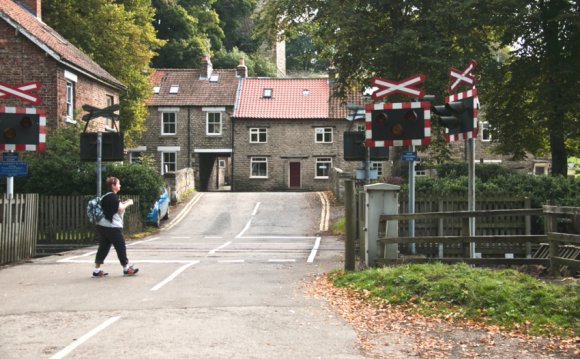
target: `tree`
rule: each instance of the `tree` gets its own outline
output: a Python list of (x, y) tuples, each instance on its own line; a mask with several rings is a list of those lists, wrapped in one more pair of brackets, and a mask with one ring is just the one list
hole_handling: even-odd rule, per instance
[[(292, 38), (304, 22), (314, 23), (312, 35), (316, 44), (325, 44), (319, 53), (331, 59), (339, 74), (338, 83), (342, 93), (362, 84), (368, 84), (369, 77), (378, 76), (394, 80), (402, 79), (416, 73), (424, 73), (428, 78), (422, 87), (430, 94), (444, 94), (448, 83), (447, 70), (451, 67), (461, 68), (472, 58), (477, 60), (478, 88), (487, 119), (495, 126), (496, 139), (500, 140), (499, 150), (520, 157), (527, 151), (537, 154), (550, 149), (553, 161), (553, 174), (564, 174), (567, 151), (579, 152), (578, 81), (578, 58), (579, 54), (578, 23), (579, 10), (577, 2), (562, 0), (502, 0), (496, 1), (472, 0), (466, 1), (454, 0), (433, 2), (429, 0), (402, 1), (388, 0), (353, 1), (269, 0), (262, 9), (258, 30), (271, 39), (281, 35)], [(504, 63), (499, 64), (493, 59), (504, 46), (515, 47)], [(388, 101), (398, 101), (395, 96)]]
[(230, 51), (237, 48), (246, 53), (255, 53), (261, 43), (260, 39), (252, 38), (254, 27), (254, 23), (251, 18), (256, 8), (257, 0), (218, 0), (212, 5), (219, 16), (220, 24), (224, 34), (223, 44), (226, 50)]
[(150, 87), (148, 81), (149, 64), (155, 50), (163, 44), (156, 36), (152, 24), (154, 11), (149, 0), (88, 0), (84, 1), (72, 0), (45, 0), (42, 4), (43, 20), (69, 41), (88, 55), (97, 63), (128, 87), (127, 93), (121, 97), (120, 124), (128, 142), (145, 130), (143, 125), (147, 112), (144, 101), (150, 94)]
[(514, 0), (509, 11), (498, 11), (494, 23), (501, 36), (499, 45), (511, 48), (510, 56), (498, 56), (498, 62), (492, 66), (490, 73), (489, 89), (487, 93), (489, 104), (486, 108), (486, 113), (493, 130), (492, 134), (500, 143), (498, 150), (504, 153), (511, 153), (518, 158), (524, 157), (526, 151), (539, 155), (550, 154), (552, 159), (552, 175), (567, 176), (567, 159), (569, 155), (578, 155), (580, 151), (580, 92), (578, 88), (580, 81), (580, 41), (578, 25), (580, 21), (580, 7), (577, 2), (560, 0), (518, 1)]
[(237, 67), (242, 56), (248, 69), (248, 76), (275, 77), (276, 75), (276, 68), (267, 54), (264, 54), (259, 51), (253, 54), (247, 54), (234, 47), (231, 51), (224, 51), (224, 49), (215, 53), (212, 62), (214, 68), (231, 69)]

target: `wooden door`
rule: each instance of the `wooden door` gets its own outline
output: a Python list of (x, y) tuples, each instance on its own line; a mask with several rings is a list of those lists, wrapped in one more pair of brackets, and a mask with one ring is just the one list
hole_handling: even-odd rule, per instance
[(292, 188), (300, 188), (301, 186), (301, 169), (300, 162), (290, 162), (289, 165), (289, 187)]

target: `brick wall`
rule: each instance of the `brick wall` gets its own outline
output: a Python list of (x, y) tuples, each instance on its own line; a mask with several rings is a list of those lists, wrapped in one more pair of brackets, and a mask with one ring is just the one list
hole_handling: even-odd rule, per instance
[[(41, 89), (34, 93), (42, 98), (42, 103), (34, 107), (46, 109), (47, 113), (47, 128), (54, 128), (62, 126), (66, 123), (65, 117), (66, 111), (66, 89), (65, 68), (21, 34), (15, 32), (14, 28), (0, 20), (0, 81), (13, 86), (34, 81), (38, 82), (42, 85)], [(69, 71), (77, 76), (77, 81), (75, 85), (75, 101), (74, 105), (76, 117), (79, 121), (82, 114), (82, 105), (87, 104), (97, 107), (106, 107), (107, 95), (113, 96), (115, 103), (119, 103), (119, 91), (104, 85), (69, 69)], [(23, 107), (33, 107), (34, 105), (18, 99), (1, 97), (0, 104), (5, 105)], [(100, 121), (100, 127), (104, 128), (104, 122)]]

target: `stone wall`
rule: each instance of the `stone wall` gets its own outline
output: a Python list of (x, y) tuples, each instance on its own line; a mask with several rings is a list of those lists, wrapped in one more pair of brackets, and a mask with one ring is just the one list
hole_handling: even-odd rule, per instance
[(178, 200), (187, 190), (195, 188), (195, 183), (193, 169), (189, 168), (185, 168), (179, 170), (175, 172), (166, 173), (164, 176), (165, 182), (167, 186), (170, 193), (171, 203), (173, 204), (177, 203)]

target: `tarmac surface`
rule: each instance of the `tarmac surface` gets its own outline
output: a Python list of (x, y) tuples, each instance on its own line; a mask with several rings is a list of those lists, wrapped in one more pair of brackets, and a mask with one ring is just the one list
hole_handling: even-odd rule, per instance
[(159, 232), (138, 240), (128, 241), (128, 258), (141, 270), (136, 277), (124, 277), (113, 249), (103, 268), (111, 274), (103, 278), (91, 278), (96, 246), (0, 268), (0, 358), (87, 358), (91, 357), (162, 358), (364, 358), (357, 343), (357, 333), (330, 309), (325, 301), (305, 294), (305, 285), (314, 275), (343, 267), (344, 242), (328, 234), (329, 202), (323, 193), (198, 193), (171, 214), (171, 219)]

